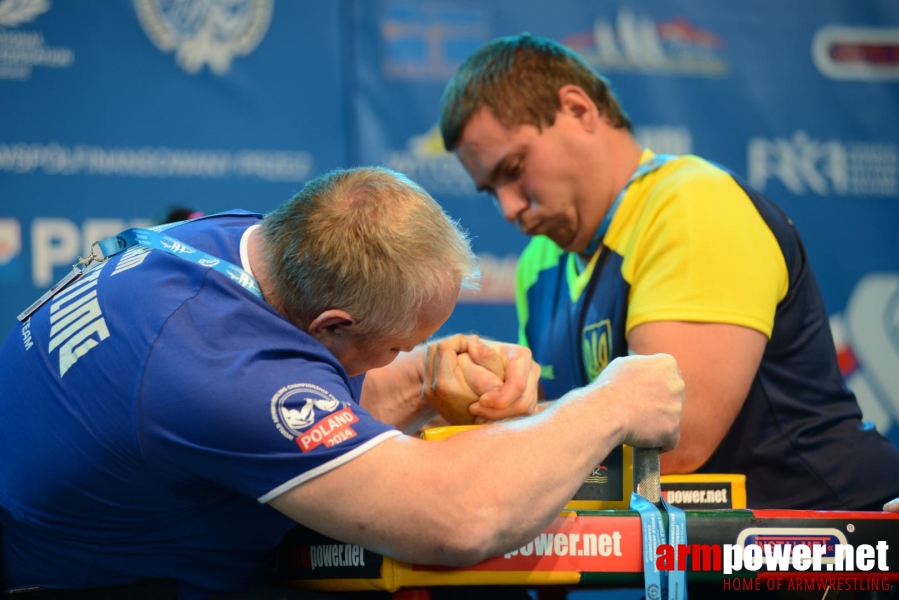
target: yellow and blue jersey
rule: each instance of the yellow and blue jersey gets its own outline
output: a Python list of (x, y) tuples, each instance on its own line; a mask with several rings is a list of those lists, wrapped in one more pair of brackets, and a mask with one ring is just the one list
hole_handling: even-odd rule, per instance
[[(696, 156), (683, 156), (666, 163), (630, 184), (597, 252), (581, 270), (576, 255), (564, 252), (546, 237), (534, 237), (522, 255), (516, 277), (520, 343), (530, 347), (542, 370), (541, 382), (548, 399), (558, 397), (595, 379), (613, 358), (628, 355), (628, 332), (642, 323), (664, 321), (726, 323), (758, 330), (768, 337), (765, 353), (743, 408), (719, 448), (699, 471), (746, 473), (749, 507), (844, 509), (879, 508), (882, 502), (899, 494), (899, 484), (851, 472), (844, 455), (846, 447), (891, 464), (899, 473), (899, 450), (861, 422), (860, 410), (839, 371), (827, 316), (800, 239), (788, 218), (770, 201), (726, 171)], [(645, 150), (641, 163), (654, 155)]]

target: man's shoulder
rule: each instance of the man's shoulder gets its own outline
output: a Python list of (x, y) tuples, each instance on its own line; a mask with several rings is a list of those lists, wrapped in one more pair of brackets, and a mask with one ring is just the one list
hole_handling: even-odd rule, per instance
[(734, 202), (750, 204), (751, 200), (745, 190), (730, 171), (713, 162), (695, 155), (685, 155), (672, 160), (637, 184), (635, 188), (636, 196), (640, 199), (637, 210), (633, 215), (640, 223), (648, 224), (665, 215), (681, 218), (721, 212), (727, 213)]
[(671, 161), (658, 170), (657, 175), (652, 182), (656, 191), (675, 191), (685, 188), (728, 186), (736, 185), (731, 172), (720, 165), (701, 157), (694, 155), (683, 155)]

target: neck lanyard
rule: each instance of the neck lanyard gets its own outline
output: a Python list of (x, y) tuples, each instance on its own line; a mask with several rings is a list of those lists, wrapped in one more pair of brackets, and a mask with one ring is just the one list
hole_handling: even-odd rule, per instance
[[(139, 246), (161, 250), (204, 267), (213, 269), (225, 275), (230, 279), (259, 298), (263, 299), (261, 291), (254, 277), (240, 267), (194, 248), (170, 236), (160, 233), (170, 228), (186, 222), (181, 221), (149, 228), (132, 228), (93, 244), (91, 248), (91, 254), (84, 258), (79, 257), (78, 261), (73, 265), (72, 271), (51, 288), (17, 317), (20, 322), (24, 322), (38, 309), (58, 293), (80, 278), (92, 267), (129, 248)], [(94, 246), (98, 247), (101, 253), (100, 259), (93, 255)]]
[(650, 173), (656, 170), (668, 162), (678, 157), (671, 155), (659, 154), (640, 164), (617, 195), (595, 233), (589, 244), (582, 254), (593, 255), (602, 243), (604, 237), (630, 185), (637, 180)]
[[(624, 186), (617, 195), (592, 239), (589, 246), (584, 252), (594, 256), (600, 248), (605, 249), (602, 243), (604, 237), (630, 185), (644, 176), (656, 170), (668, 162), (677, 158), (673, 155), (659, 154), (640, 164)], [(577, 326), (575, 339), (579, 339), (584, 326), (590, 300), (594, 292), (606, 257), (601, 253), (596, 259), (590, 279), (582, 293), (582, 304), (579, 315), (573, 324)], [(582, 353), (578, 362), (581, 369), (581, 374), (585, 384), (590, 382)], [(583, 274), (588, 262), (578, 262), (579, 272)], [(573, 257), (575, 261), (582, 261), (583, 254), (575, 253)]]
[(98, 242), (98, 246), (104, 258), (108, 258), (132, 247), (139, 246), (160, 250), (201, 266), (215, 270), (227, 276), (233, 281), (259, 298), (263, 298), (261, 291), (255, 278), (243, 269), (229, 262), (196, 249), (170, 236), (166, 235), (154, 229), (163, 230), (169, 228), (164, 226), (160, 228), (132, 228)]

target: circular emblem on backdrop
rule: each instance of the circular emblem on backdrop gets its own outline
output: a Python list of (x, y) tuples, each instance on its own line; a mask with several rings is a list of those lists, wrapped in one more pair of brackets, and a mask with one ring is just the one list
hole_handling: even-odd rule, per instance
[(9, 27), (15, 27), (23, 23), (29, 22), (33, 21), (36, 17), (46, 12), (50, 9), (50, 2), (47, 0), (0, 0), (0, 26)]
[(315, 409), (330, 413), (346, 405), (322, 388), (308, 383), (290, 384), (282, 388), (271, 398), (271, 410), (272, 418), (281, 433), (290, 439), (301, 436), (303, 432), (315, 423), (316, 417)]
[(176, 62), (189, 74), (198, 73), (205, 64), (217, 75), (228, 74), (233, 57), (251, 54), (264, 37), (271, 21), (274, 0), (133, 0), (138, 19), (151, 41), (163, 52), (176, 51)]
[(659, 600), (660, 592), (659, 586), (655, 584), (652, 584), (646, 588), (646, 596), (647, 600)]

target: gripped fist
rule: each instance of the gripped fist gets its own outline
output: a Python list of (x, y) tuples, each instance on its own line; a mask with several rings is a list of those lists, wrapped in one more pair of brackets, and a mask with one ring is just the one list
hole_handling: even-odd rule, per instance
[(647, 356), (633, 356), (618, 358), (611, 362), (588, 388), (604, 390), (609, 403), (604, 410), (621, 418), (625, 433), (624, 443), (637, 448), (659, 448), (664, 451), (673, 449), (679, 443), (680, 423), (685, 391), (685, 385), (675, 359), (666, 353)]
[(481, 395), (478, 403), (470, 405), (469, 409), (476, 417), (475, 422), (479, 423), (529, 415), (537, 411), (540, 367), (533, 359), (530, 349), (514, 344), (480, 340), (476, 335), (469, 343), (469, 354), (474, 362), (481, 365), (501, 363), (503, 367), (503, 384), (499, 389), (489, 390)]
[(515, 345), (492, 342), (486, 343), (476, 336), (455, 335), (427, 345), (422, 396), (447, 422), (457, 425), (495, 420), (534, 413), (536, 409), (539, 368), (532, 362), (530, 351)]

